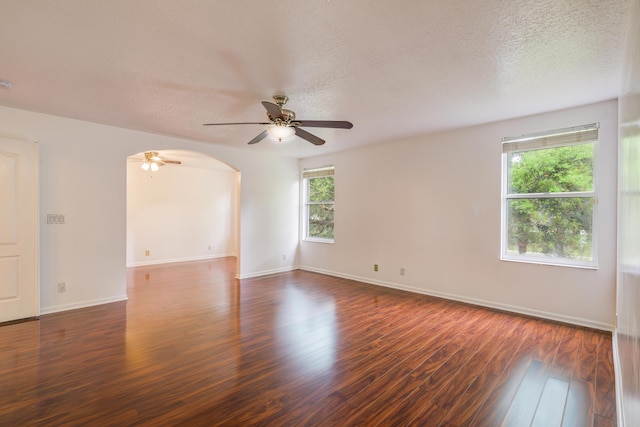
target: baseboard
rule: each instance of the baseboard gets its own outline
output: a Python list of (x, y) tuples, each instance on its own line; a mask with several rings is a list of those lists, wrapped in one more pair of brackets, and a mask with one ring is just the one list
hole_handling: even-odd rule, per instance
[(517, 306), (505, 304), (448, 293), (438, 291), (412, 287), (396, 283), (374, 280), (369, 278), (340, 273), (315, 268), (306, 266), (299, 266), (301, 270), (309, 271), (352, 280), (385, 287), (452, 300), (514, 313), (546, 319), (604, 331), (613, 332), (615, 326), (605, 323), (592, 321), (592, 320), (558, 314)]
[(41, 315), (48, 314), (70, 310), (105, 304), (110, 303), (127, 300), (128, 299), (127, 295), (121, 295), (117, 296), (99, 299), (66, 304), (48, 307), (43, 307), (39, 310)]
[(255, 278), (268, 275), (286, 272), (292, 271), (300, 269), (298, 266), (289, 266), (285, 267), (257, 272), (246, 274), (236, 275), (236, 279), (244, 279)]
[(155, 265), (174, 263), (194, 261), (200, 261), (205, 260), (222, 258), (236, 256), (236, 254), (219, 254), (215, 255), (210, 255), (190, 257), (179, 258), (148, 261), (129, 263), (125, 266), (128, 268), (131, 267), (135, 267)]
[(620, 360), (618, 348), (618, 333), (616, 329), (613, 334), (612, 338), (613, 352), (613, 359), (615, 380), (616, 398), (617, 427), (625, 427), (624, 406), (622, 405), (623, 399), (623, 394), (622, 379), (620, 369)]

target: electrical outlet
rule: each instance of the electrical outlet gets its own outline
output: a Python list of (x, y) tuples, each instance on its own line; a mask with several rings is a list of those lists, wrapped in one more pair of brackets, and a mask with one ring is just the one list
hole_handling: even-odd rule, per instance
[(210, 244), (208, 247), (209, 252), (211, 250), (212, 248), (212, 247)]
[(150, 256), (150, 250), (145, 250), (145, 256)]
[(65, 282), (61, 282), (57, 284), (57, 288), (59, 293), (66, 292), (66, 284)]
[(282, 261), (286, 261), (286, 254), (283, 254), (282, 257)]
[(405, 275), (405, 268), (400, 268), (400, 275), (403, 276)]
[(379, 270), (378, 264), (374, 264), (374, 271), (376, 272), (380, 271)]

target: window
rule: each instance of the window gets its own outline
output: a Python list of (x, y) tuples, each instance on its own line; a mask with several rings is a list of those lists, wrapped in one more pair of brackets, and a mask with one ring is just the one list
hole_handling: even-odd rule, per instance
[(304, 238), (307, 240), (312, 240), (328, 242), (333, 242), (334, 234), (334, 166), (315, 169), (307, 169), (303, 171), (305, 197), (305, 223)]
[(595, 267), (597, 262), (595, 249), (594, 228), (596, 209), (596, 196), (594, 182), (595, 147), (598, 139), (598, 123), (583, 126), (517, 137), (503, 138), (503, 172), (502, 259), (545, 263), (551, 264)]

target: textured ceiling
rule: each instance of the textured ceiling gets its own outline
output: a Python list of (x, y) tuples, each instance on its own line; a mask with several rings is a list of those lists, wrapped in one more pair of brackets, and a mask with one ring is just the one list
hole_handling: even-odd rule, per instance
[[(617, 98), (620, 86), (622, 53), (628, 0), (442, 0), (438, 1), (300, 0), (273, 1), (149, 0), (0, 0), (0, 78), (13, 82), (13, 89), (0, 89), (0, 105), (256, 151), (267, 151), (293, 157), (305, 157), (428, 133)], [(319, 148), (296, 137), (279, 144), (267, 139), (250, 147), (246, 143), (264, 129), (259, 126), (202, 127), (207, 122), (264, 121), (265, 113), (259, 102), (279, 93), (289, 95), (288, 107), (301, 119), (350, 120), (355, 126), (352, 130), (307, 129), (328, 141)]]

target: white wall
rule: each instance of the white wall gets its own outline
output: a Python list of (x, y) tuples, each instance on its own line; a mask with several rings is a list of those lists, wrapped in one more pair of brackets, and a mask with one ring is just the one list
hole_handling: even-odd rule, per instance
[[(336, 185), (335, 206), (335, 244), (304, 242), (300, 243), (300, 264), (302, 268), (394, 287), (466, 301), (609, 330), (613, 329), (615, 313), (616, 193), (617, 108), (616, 100), (589, 106), (420, 137), (301, 161), (301, 168), (334, 164)], [(598, 157), (598, 247), (599, 269), (593, 270), (500, 261), (501, 173), (501, 137), (574, 126), (600, 121), (600, 138)], [(379, 264), (379, 272), (373, 272), (373, 263)], [(400, 276), (400, 268), (405, 268), (406, 276)]]
[[(295, 265), (298, 240), (298, 161), (246, 150), (236, 150), (195, 142), (8, 108), (0, 106), (0, 135), (37, 141), (40, 149), (40, 266), (41, 312), (45, 313), (113, 301), (126, 298), (126, 157), (147, 150), (179, 149), (199, 152), (218, 159), (242, 173), (240, 213), (239, 277), (245, 277), (290, 269)], [(61, 213), (66, 215), (66, 225), (46, 225), (46, 213)], [(56, 283), (64, 281), (67, 285), (67, 293), (57, 293)]]
[(141, 162), (131, 162), (127, 164), (127, 266), (133, 266), (204, 259), (236, 255), (236, 232), (235, 228), (237, 181), (237, 173), (230, 168), (212, 159), (211, 163), (219, 169), (208, 169), (188, 166), (188, 160), (182, 165), (165, 165), (155, 172), (141, 170)]
[[(606, 329), (614, 327), (617, 103), (610, 102), (390, 143), (302, 161), (232, 149), (9, 108), (0, 107), (0, 135), (39, 141), (40, 151), (40, 215), (41, 309), (43, 313), (117, 300), (126, 297), (126, 157), (145, 150), (179, 149), (196, 151), (225, 162), (241, 172), (239, 274), (241, 278), (290, 269), (300, 263), (303, 268), (475, 302)], [(588, 270), (499, 261), (500, 235), (500, 140), (504, 136), (590, 123), (601, 122), (599, 201), (599, 270)], [(301, 242), (299, 263), (296, 255), (299, 233), (299, 168), (328, 164), (336, 165), (336, 238), (334, 244)], [(46, 225), (46, 213), (65, 213), (66, 225)], [(66, 281), (67, 293), (57, 293), (56, 282)], [(374, 263), (381, 265), (378, 274), (371, 271)], [(399, 276), (399, 268), (406, 268), (406, 276)]]
[(625, 72), (619, 106), (620, 131), (619, 180), (619, 225), (617, 305), (618, 322), (614, 342), (618, 407), (619, 426), (640, 426), (640, 232), (640, 2), (635, 1), (629, 16), (630, 21), (625, 58)]

